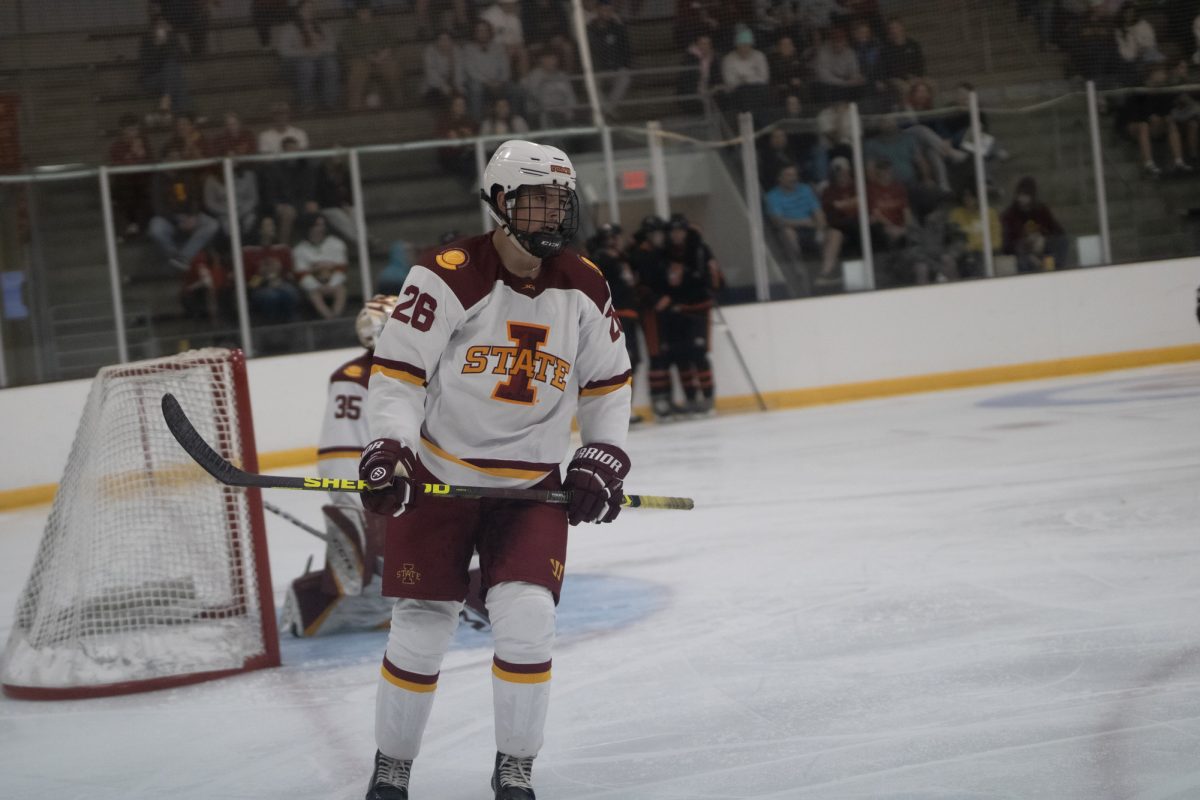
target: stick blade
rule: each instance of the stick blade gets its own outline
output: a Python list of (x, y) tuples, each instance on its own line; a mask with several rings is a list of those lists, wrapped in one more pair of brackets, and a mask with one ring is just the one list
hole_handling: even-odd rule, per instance
[(163, 416), (167, 426), (175, 439), (190, 457), (214, 478), (227, 485), (240, 486), (251, 485), (242, 479), (243, 473), (218, 454), (203, 438), (194, 427), (175, 396), (168, 392), (163, 395), (161, 402)]

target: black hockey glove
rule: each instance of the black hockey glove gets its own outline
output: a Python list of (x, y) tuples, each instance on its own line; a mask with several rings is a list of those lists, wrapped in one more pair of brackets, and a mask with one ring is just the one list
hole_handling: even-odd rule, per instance
[(381, 515), (398, 516), (404, 512), (412, 498), (412, 483), (409, 477), (415, 471), (416, 461), (414, 454), (408, 447), (393, 439), (381, 438), (371, 442), (363, 449), (359, 467), (359, 478), (367, 482), (370, 488), (360, 495), (365, 510)]
[(583, 522), (611, 522), (620, 513), (623, 496), (623, 480), (629, 470), (630, 462), (626, 453), (620, 448), (610, 444), (597, 443), (583, 446), (577, 450), (568, 466), (563, 487), (571, 492), (568, 508), (568, 521), (572, 526)]

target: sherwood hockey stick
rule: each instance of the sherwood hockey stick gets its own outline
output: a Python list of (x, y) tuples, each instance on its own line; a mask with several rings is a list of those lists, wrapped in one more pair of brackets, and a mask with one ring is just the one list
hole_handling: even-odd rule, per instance
[[(283, 488), (316, 491), (364, 492), (369, 487), (361, 480), (308, 477), (276, 476), (250, 473), (238, 468), (212, 449), (196, 430), (173, 395), (165, 392), (161, 402), (164, 419), (173, 436), (193, 460), (218, 481), (229, 486), (256, 488)], [(443, 484), (419, 483), (413, 485), (416, 492), (436, 497), (453, 498), (482, 498), (528, 500), (564, 505), (570, 502), (570, 492), (566, 490), (548, 490), (458, 486)], [(686, 510), (694, 509), (694, 501), (690, 498), (643, 495), (623, 495), (622, 507)]]

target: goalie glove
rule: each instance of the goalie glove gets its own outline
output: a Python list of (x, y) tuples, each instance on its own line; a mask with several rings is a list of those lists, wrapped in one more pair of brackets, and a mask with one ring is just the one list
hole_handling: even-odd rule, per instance
[(371, 442), (363, 449), (359, 467), (359, 477), (368, 484), (369, 489), (360, 495), (365, 509), (379, 515), (398, 516), (405, 511), (413, 496), (411, 474), (415, 471), (416, 459), (411, 449), (396, 440), (381, 438)]
[(610, 444), (597, 443), (583, 446), (577, 450), (568, 466), (563, 487), (571, 492), (568, 508), (568, 520), (571, 525), (577, 525), (582, 522), (611, 522), (620, 513), (623, 496), (623, 479), (627, 475), (630, 463), (627, 454), (620, 448)]

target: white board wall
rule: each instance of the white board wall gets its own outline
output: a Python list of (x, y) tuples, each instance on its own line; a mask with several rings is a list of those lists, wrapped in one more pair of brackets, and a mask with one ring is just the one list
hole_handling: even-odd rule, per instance
[[(722, 312), (761, 392), (799, 389), (1200, 343), (1200, 329), (1195, 316), (1196, 289), (1200, 282), (1200, 258), (814, 299), (732, 307)], [(57, 482), (65, 464), (90, 381), (74, 381), (0, 391), (0, 417), (7, 422), (0, 437), (0, 491)], [(315, 446), (324, 406), (328, 374), (358, 351), (344, 350), (250, 360), (248, 364), (259, 453)], [(719, 397), (746, 395), (751, 391), (719, 324), (713, 338), (715, 377)], [(645, 381), (638, 381), (634, 404), (645, 404)]]

